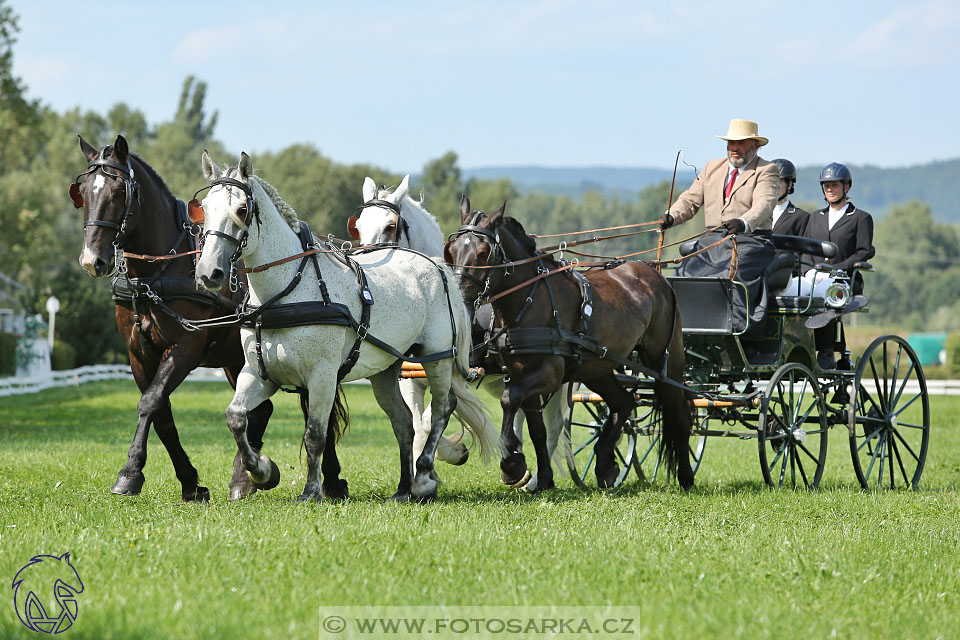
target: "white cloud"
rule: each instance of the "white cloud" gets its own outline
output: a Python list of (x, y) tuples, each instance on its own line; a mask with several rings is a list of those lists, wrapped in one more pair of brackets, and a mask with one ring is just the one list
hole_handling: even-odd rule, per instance
[(949, 64), (956, 61), (960, 52), (960, 3), (940, 0), (934, 0), (897, 8), (888, 15), (868, 25), (852, 42), (847, 48), (851, 60), (863, 66), (877, 68), (906, 68)]

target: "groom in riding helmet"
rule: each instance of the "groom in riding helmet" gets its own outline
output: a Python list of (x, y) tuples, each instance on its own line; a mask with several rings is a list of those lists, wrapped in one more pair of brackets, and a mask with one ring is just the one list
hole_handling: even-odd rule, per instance
[[(829, 264), (853, 277), (856, 264), (871, 259), (875, 253), (873, 243), (873, 220), (870, 214), (856, 207), (849, 199), (849, 192), (852, 186), (852, 174), (847, 167), (839, 163), (830, 163), (821, 170), (820, 181), (827, 206), (810, 214), (805, 235), (811, 238), (835, 243), (838, 248), (837, 256), (825, 260)], [(846, 347), (842, 323), (837, 336), (838, 322), (834, 320), (826, 326), (815, 331), (815, 340), (818, 353), (818, 364), (823, 369), (851, 369), (851, 363), (845, 353)], [(858, 271), (851, 283), (854, 295), (863, 292), (863, 279)], [(842, 355), (839, 363), (835, 361), (834, 350)]]

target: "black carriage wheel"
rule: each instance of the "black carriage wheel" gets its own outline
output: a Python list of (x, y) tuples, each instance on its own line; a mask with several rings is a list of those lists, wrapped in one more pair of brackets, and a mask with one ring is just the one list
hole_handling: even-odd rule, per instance
[[(581, 401), (580, 398), (591, 395), (589, 391), (579, 383), (571, 383), (569, 387), (567, 399), (569, 412), (564, 421), (564, 439), (570, 443), (570, 447), (565, 449), (565, 456), (569, 472), (575, 484), (582, 487), (596, 487), (594, 468), (596, 459), (594, 448), (604, 422), (609, 414), (609, 410), (606, 404), (602, 402)], [(636, 434), (633, 419), (636, 410), (624, 426), (623, 431), (617, 442), (615, 450), (615, 460), (619, 467), (619, 473), (613, 487), (620, 487), (629, 474), (631, 467), (635, 464), (636, 450)]]
[[(652, 484), (659, 474), (662, 460), (662, 452), (660, 448), (662, 421), (662, 414), (649, 407), (641, 407), (640, 411), (647, 411), (638, 417), (636, 431), (638, 441), (637, 454), (635, 462), (635, 469), (641, 482)], [(692, 434), (689, 440), (688, 448), (692, 470), (694, 477), (699, 469), (706, 443), (706, 435)], [(694, 430), (704, 430), (708, 428), (709, 417), (706, 410), (700, 409), (695, 417)]]
[(798, 363), (787, 363), (775, 371), (765, 389), (758, 427), (759, 458), (764, 481), (770, 486), (780, 488), (786, 486), (816, 489), (821, 479), (826, 461), (828, 433), (827, 413), (822, 391), (813, 373), (806, 367)]
[(862, 487), (917, 488), (925, 463), (929, 441), (930, 421), (929, 401), (925, 378), (916, 354), (906, 341), (898, 336), (888, 335), (876, 339), (867, 349), (859, 360), (854, 380), (848, 419), (850, 446), (855, 473)]

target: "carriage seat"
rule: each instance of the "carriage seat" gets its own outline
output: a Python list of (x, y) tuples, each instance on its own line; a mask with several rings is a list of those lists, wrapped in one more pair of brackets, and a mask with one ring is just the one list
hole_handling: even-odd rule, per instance
[(797, 261), (797, 257), (792, 253), (780, 253), (775, 256), (765, 268), (763, 274), (769, 290), (780, 290), (786, 287), (793, 274)]

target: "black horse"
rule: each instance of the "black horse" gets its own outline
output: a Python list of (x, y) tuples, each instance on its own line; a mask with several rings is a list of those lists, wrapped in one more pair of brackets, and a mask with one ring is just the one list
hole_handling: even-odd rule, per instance
[[(184, 203), (174, 198), (161, 178), (144, 160), (129, 152), (127, 141), (119, 134), (114, 143), (97, 150), (80, 137), (80, 146), (89, 166), (69, 188), (73, 205), (84, 210), (84, 241), (80, 264), (93, 278), (116, 274), (112, 284), (118, 331), (127, 345), (133, 375), (142, 394), (138, 406), (139, 421), (127, 459), (110, 491), (123, 495), (139, 495), (143, 484), (149, 430), (152, 424), (168, 452), (180, 482), (183, 501), (208, 501), (209, 490), (199, 484), (198, 474), (181, 445), (168, 398), (190, 372), (199, 366), (222, 367), (232, 387), (244, 362), (237, 324), (189, 330), (180, 321), (181, 317), (198, 320), (230, 314), (240, 301), (242, 282), (234, 293), (227, 288), (215, 294), (197, 291), (194, 282), (195, 224), (190, 220)], [(250, 413), (249, 432), (251, 445), (258, 451), (273, 407), (269, 399)], [(230, 499), (241, 499), (256, 490), (237, 455), (230, 485)], [(143, 256), (168, 256), (156, 261)], [(185, 254), (170, 259), (170, 254)]]
[(617, 380), (614, 369), (628, 361), (635, 350), (641, 365), (659, 377), (655, 385), (656, 402), (663, 412), (665, 461), (684, 490), (694, 485), (688, 452), (691, 417), (686, 391), (665, 379), (682, 380), (685, 355), (678, 307), (670, 284), (654, 269), (642, 262), (630, 262), (576, 274), (546, 255), (538, 257), (535, 242), (515, 219), (503, 215), (505, 204), (491, 215), (472, 211), (465, 195), (461, 202), (462, 226), (445, 247), (445, 258), (458, 275), (463, 296), (468, 305), (485, 296), (491, 296), (494, 313), (494, 338), (491, 347), (508, 381), (500, 403), (503, 409), (501, 479), (506, 484), (515, 484), (528, 470), (512, 423), (518, 410), (523, 409), (537, 456), (538, 491), (554, 486), (538, 397), (556, 392), (564, 381), (580, 381), (602, 396), (612, 410), (595, 445), (597, 482), (601, 488), (613, 486), (618, 475), (614, 449), (623, 425), (637, 404), (633, 394)]

